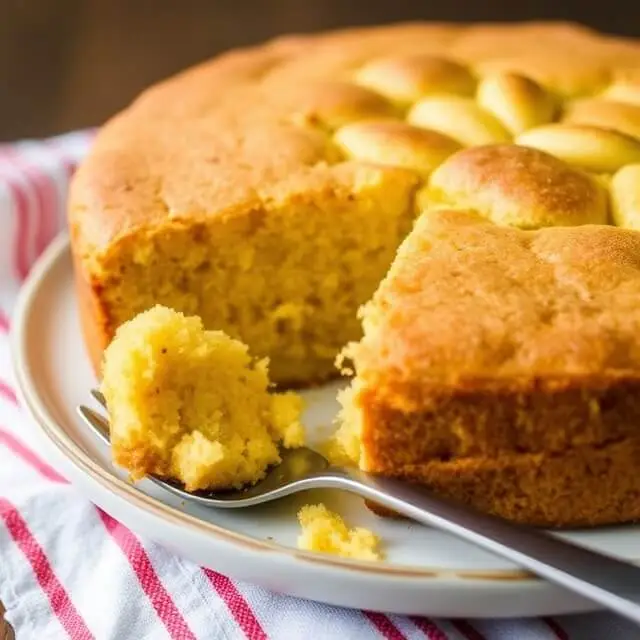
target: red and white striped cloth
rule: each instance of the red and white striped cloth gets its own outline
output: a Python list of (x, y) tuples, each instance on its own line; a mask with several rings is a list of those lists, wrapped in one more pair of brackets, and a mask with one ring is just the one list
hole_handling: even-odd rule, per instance
[(181, 559), (149, 541), (141, 539), (79, 495), (39, 452), (30, 420), (17, 403), (9, 357), (8, 339), (14, 298), (35, 260), (65, 223), (65, 200), (68, 178), (90, 144), (91, 132), (78, 132), (42, 141), (25, 141), (0, 147), (0, 597), (19, 640), (79, 639), (129, 640), (249, 638), (283, 640), (349, 638), (456, 640), (632, 639), (640, 637), (640, 632), (625, 621), (604, 613), (556, 618), (500, 620), (450, 620), (400, 616), (336, 608), (274, 594), (249, 584), (236, 583), (221, 575)]

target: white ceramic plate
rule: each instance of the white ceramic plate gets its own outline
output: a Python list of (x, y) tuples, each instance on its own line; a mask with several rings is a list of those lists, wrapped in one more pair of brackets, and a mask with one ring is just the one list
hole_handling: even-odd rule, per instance
[[(96, 382), (83, 348), (74, 296), (72, 266), (67, 237), (59, 237), (40, 260), (24, 289), (16, 312), (13, 351), (21, 401), (31, 412), (51, 462), (90, 500), (135, 531), (204, 566), (237, 579), (249, 581), (278, 592), (342, 606), (398, 613), (451, 617), (501, 617), (561, 614), (595, 609), (591, 603), (522, 572), (513, 565), (439, 531), (408, 522), (380, 520), (366, 509), (358, 498), (337, 492), (312, 492), (258, 508), (240, 511), (211, 510), (182, 502), (148, 482), (133, 486), (111, 465), (108, 450), (89, 433), (74, 412), (77, 404), (90, 402), (89, 389)], [(379, 533), (385, 542), (387, 560), (382, 563), (357, 562), (296, 550), (297, 510), (303, 503), (321, 500), (340, 511), (351, 523), (367, 526)], [(640, 558), (640, 527), (629, 526), (563, 534), (582, 543), (624, 558)], [(306, 394), (309, 405), (307, 424), (310, 437), (325, 435), (336, 409), (335, 384)]]

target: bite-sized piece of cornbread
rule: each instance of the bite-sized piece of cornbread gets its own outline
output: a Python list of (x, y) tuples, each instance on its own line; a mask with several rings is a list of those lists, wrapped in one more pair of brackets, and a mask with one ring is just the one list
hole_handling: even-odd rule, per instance
[(108, 409), (114, 463), (128, 470), (134, 481), (150, 473), (182, 481), (187, 490), (237, 488), (260, 481), (268, 467), (280, 461), (279, 445), (290, 448), (303, 445), (304, 436), (300, 418), (303, 400), (294, 393), (270, 394), (267, 361), (253, 360), (244, 344), (219, 331), (205, 331), (200, 318), (187, 316), (158, 304), (121, 325), (104, 355), (104, 374), (101, 387)]
[(600, 98), (586, 98), (569, 103), (566, 107), (562, 121), (580, 124), (602, 127), (606, 129), (614, 129), (620, 132), (640, 139), (640, 104), (631, 104), (620, 101), (608, 100)]
[(324, 504), (307, 504), (301, 508), (298, 514), (298, 518), (302, 531), (298, 538), (298, 545), (299, 549), (332, 554), (353, 559), (377, 561), (383, 558), (380, 548), (380, 538), (371, 531), (362, 527), (349, 528), (340, 515), (329, 510)]
[(473, 94), (476, 82), (468, 68), (450, 59), (423, 54), (419, 55), (391, 56), (374, 59), (359, 70), (355, 77), (357, 83), (375, 90), (396, 102), (403, 104), (414, 102), (427, 95), (438, 94), (454, 94), (468, 96)]
[(362, 311), (364, 338), (345, 351), (357, 373), (350, 390), (341, 396), (344, 423), (337, 438), (363, 470), (422, 482), (438, 492), (510, 519), (545, 526), (581, 526), (640, 520), (638, 457), (640, 453), (640, 310), (640, 233), (605, 225), (548, 228), (533, 231), (497, 226), (471, 211), (426, 211), (400, 248), (396, 260), (370, 303)]
[(348, 125), (338, 130), (335, 135), (335, 141), (353, 157), (359, 160), (381, 163), (413, 169), (425, 179), (449, 156), (462, 148), (460, 144), (451, 138), (438, 132), (412, 126), (402, 122), (390, 120), (366, 120)]
[(612, 217), (615, 224), (622, 227), (634, 229), (640, 231), (640, 164), (628, 165), (619, 170), (612, 178), (610, 187), (611, 191), (611, 195)]
[(477, 102), (470, 98), (446, 95), (442, 96), (437, 95), (424, 98), (414, 104), (407, 117), (408, 122), (416, 126), (432, 129), (448, 136), (464, 145), (479, 145), (510, 141), (510, 134), (500, 121), (494, 115), (480, 107)]
[(434, 171), (421, 197), (423, 207), (437, 206), (474, 210), (495, 223), (527, 229), (562, 225), (605, 224), (608, 220), (606, 192), (593, 177), (540, 150), (513, 145), (497, 144), (466, 149), (452, 155)]
[(487, 75), (478, 86), (477, 99), (478, 103), (482, 108), (491, 113), (514, 135), (518, 134), (530, 128), (550, 122), (553, 118), (557, 110), (557, 104), (550, 92), (528, 77), (514, 73), (500, 73)]
[(521, 133), (515, 140), (517, 144), (536, 148), (554, 155), (568, 163), (589, 171), (598, 173), (613, 172), (627, 164), (640, 162), (640, 140), (610, 127), (605, 129), (587, 124), (553, 123), (534, 128)]

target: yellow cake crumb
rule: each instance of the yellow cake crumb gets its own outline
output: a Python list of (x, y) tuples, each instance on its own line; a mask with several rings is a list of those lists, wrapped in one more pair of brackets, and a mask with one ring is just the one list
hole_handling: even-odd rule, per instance
[[(336, 428), (327, 442), (323, 443), (322, 452), (333, 466), (346, 466), (359, 465), (361, 457), (361, 414), (354, 407), (353, 399), (360, 383), (356, 377), (350, 385), (340, 390), (336, 396), (340, 407), (334, 421)], [(355, 375), (352, 360), (352, 350), (356, 347), (356, 343), (347, 343), (335, 359), (335, 366), (342, 376), (351, 377)], [(358, 318), (362, 317), (363, 307), (358, 311)]]
[(358, 379), (354, 379), (350, 386), (340, 391), (337, 397), (340, 407), (336, 420), (339, 426), (336, 430), (329, 450), (331, 463), (340, 466), (359, 465), (362, 454), (361, 432), (362, 428), (362, 415), (357, 409), (354, 400), (361, 383)]
[(247, 345), (219, 331), (205, 331), (200, 317), (186, 315), (158, 304), (122, 325), (105, 353), (101, 389), (106, 399), (110, 420), (112, 452), (115, 463), (127, 469), (135, 481), (150, 473), (174, 478), (182, 482), (187, 490), (237, 488), (260, 480), (269, 466), (280, 461), (279, 446), (296, 447), (304, 444), (304, 432), (300, 420), (303, 404), (302, 398), (294, 393), (269, 393), (268, 362), (251, 358)]
[(353, 559), (378, 561), (383, 559), (381, 551), (379, 550), (380, 540), (372, 531), (359, 527), (349, 529), (340, 515), (329, 510), (324, 504), (309, 504), (302, 507), (298, 514), (298, 519), (302, 529), (297, 542), (299, 549), (327, 553)]

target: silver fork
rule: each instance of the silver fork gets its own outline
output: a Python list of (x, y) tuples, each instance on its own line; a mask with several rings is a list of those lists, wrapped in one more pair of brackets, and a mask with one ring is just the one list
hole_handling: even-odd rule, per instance
[[(375, 476), (354, 468), (333, 468), (321, 454), (307, 448), (281, 450), (282, 462), (270, 470), (262, 481), (246, 489), (214, 492), (208, 491), (187, 492), (178, 482), (154, 476), (147, 477), (155, 484), (180, 497), (209, 507), (230, 509), (254, 506), (309, 489), (339, 489), (357, 494), (418, 522), (443, 530), (513, 562), (537, 575), (583, 596), (635, 622), (640, 625), (640, 567), (563, 540), (553, 534), (510, 522), (435, 496), (422, 487), (396, 479)], [(78, 406), (77, 410), (82, 419), (105, 444), (110, 444), (108, 419), (87, 406)], [(105, 399), (99, 391), (91, 390), (93, 397), (106, 409)]]

